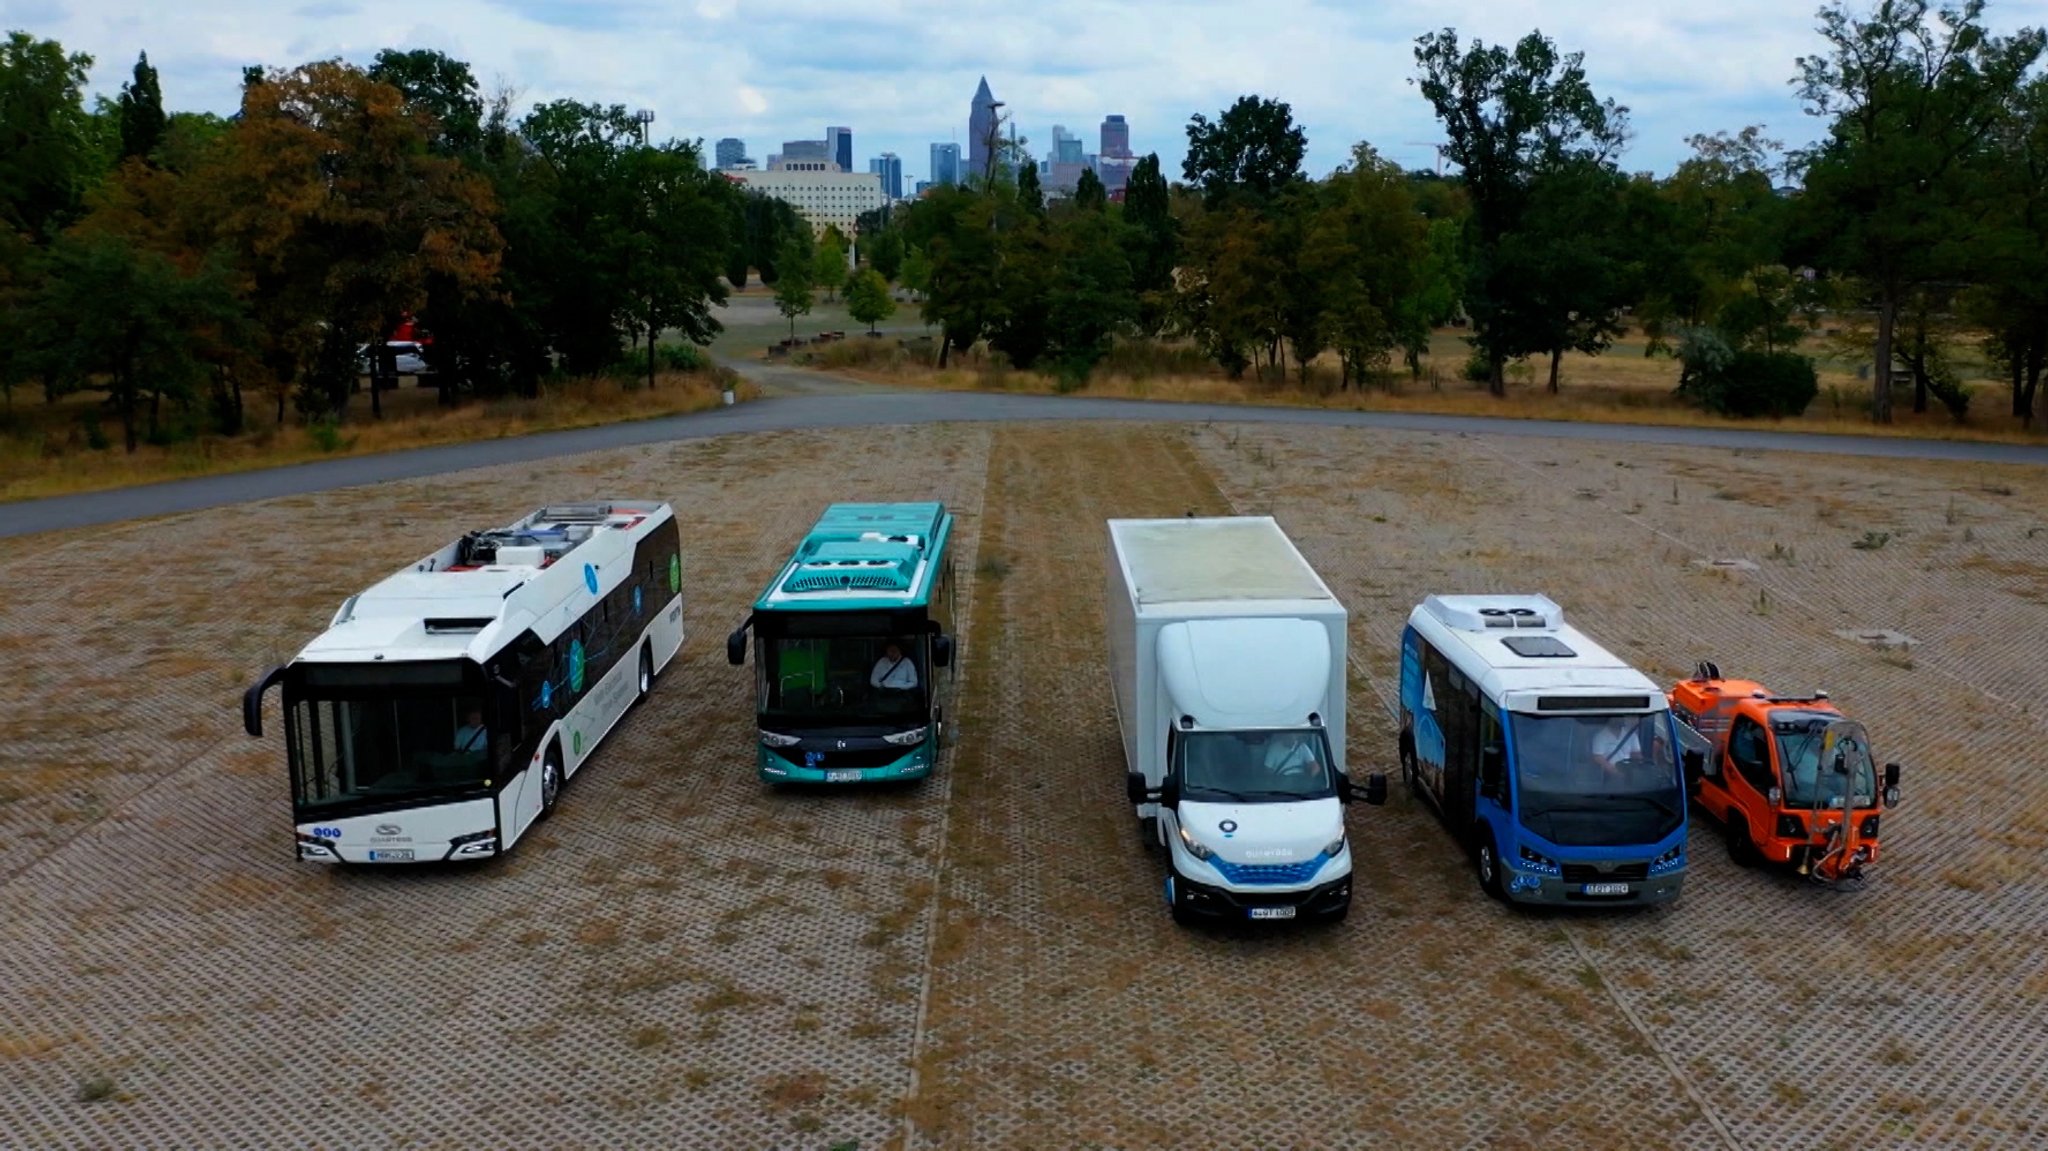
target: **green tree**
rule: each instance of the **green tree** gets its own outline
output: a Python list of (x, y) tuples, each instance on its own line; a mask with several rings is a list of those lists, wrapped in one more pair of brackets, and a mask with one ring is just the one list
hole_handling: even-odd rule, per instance
[(1597, 99), (1586, 81), (1581, 54), (1561, 54), (1540, 32), (1527, 35), (1512, 49), (1475, 40), (1468, 51), (1451, 28), (1417, 38), (1415, 52), (1421, 90), (1442, 123), (1446, 140), (1442, 156), (1458, 166), (1473, 211), (1464, 304), (1474, 323), (1472, 342), (1485, 363), (1490, 390), (1505, 395), (1504, 363), (1524, 351), (1515, 316), (1532, 307), (1526, 295), (1534, 287), (1504, 266), (1502, 244), (1521, 224), (1535, 174), (1573, 160), (1607, 165), (1626, 139), (1626, 108)]
[(1016, 188), (1016, 203), (1025, 213), (1039, 217), (1044, 211), (1044, 199), (1036, 166), (1026, 161), (1019, 170)]
[(886, 282), (895, 283), (902, 277), (906, 252), (904, 238), (899, 228), (891, 227), (880, 232), (869, 244), (869, 266), (884, 278)]
[(1073, 199), (1076, 208), (1083, 211), (1105, 211), (1108, 203), (1106, 187), (1092, 169), (1084, 169), (1078, 181)]
[(1057, 225), (1052, 244), (1056, 263), (1047, 321), (1050, 348), (1063, 390), (1080, 387), (1109, 349), (1115, 332), (1136, 320), (1137, 304), (1121, 224), (1101, 211), (1082, 211), (1066, 217)]
[(403, 93), (408, 110), (424, 120), (436, 148), (450, 154), (471, 155), (482, 145), (486, 109), (469, 64), (430, 49), (398, 50), (380, 49), (367, 71), (371, 79), (391, 86)]
[(92, 62), (90, 55), (65, 52), (56, 41), (37, 40), (24, 32), (12, 32), (0, 46), (0, 227), (13, 227), (35, 240), (45, 240), (77, 214), (94, 165), (88, 138), (91, 129), (82, 94)]
[(894, 314), (896, 305), (890, 293), (888, 281), (878, 272), (870, 268), (861, 270), (853, 276), (846, 290), (846, 295), (849, 313), (856, 322), (868, 324), (871, 334), (875, 332), (876, 325)]
[(961, 187), (938, 188), (902, 215), (906, 241), (913, 251), (906, 259), (906, 283), (923, 294), (920, 309), (924, 322), (941, 326), (940, 367), (945, 367), (952, 352), (966, 353), (989, 332), (1000, 308), (995, 197)]
[(814, 288), (811, 278), (810, 262), (806, 259), (801, 245), (793, 240), (786, 244), (779, 262), (781, 271), (774, 285), (774, 295), (778, 310), (790, 323), (790, 340), (795, 340), (795, 318), (810, 313), (814, 300)]
[(1301, 166), (1306, 150), (1306, 134), (1293, 123), (1289, 104), (1246, 94), (1212, 122), (1202, 114), (1193, 115), (1187, 127), (1188, 147), (1182, 168), (1185, 180), (1200, 187), (1212, 206), (1227, 194), (1242, 193), (1264, 198), (1301, 179)]
[(1408, 179), (1400, 169), (1362, 142), (1353, 149), (1352, 162), (1328, 179), (1326, 192), (1308, 226), (1302, 254), (1305, 273), (1320, 284), (1319, 331), (1340, 356), (1342, 386), (1364, 381), (1383, 368), (1395, 347), (1426, 344), (1431, 303), (1418, 300), (1432, 274), (1430, 242), (1433, 225), (1419, 213)]
[(1987, 159), (1987, 144), (2011, 118), (2024, 79), (2044, 50), (2043, 32), (2031, 28), (2000, 38), (1983, 28), (1983, 0), (1964, 0), (1960, 7), (1932, 10), (1926, 0), (1883, 0), (1864, 18), (1837, 3), (1820, 10), (1818, 27), (1827, 47), (1822, 55), (1801, 58), (1795, 85), (1808, 113), (1829, 121), (1827, 138), (1794, 158), (1806, 175), (1800, 205), (1804, 228), (1830, 266), (1859, 277), (1869, 286), (1877, 308), (1871, 414), (1878, 423), (1890, 423), (1895, 330), (1901, 309), (1918, 288), (1953, 276), (1976, 226), (1972, 166)]
[(1176, 301), (1187, 327), (1206, 353), (1235, 380), (1254, 364), (1260, 348), (1269, 347), (1278, 337), (1280, 315), (1273, 286), (1284, 272), (1275, 257), (1271, 223), (1247, 205), (1201, 214), (1187, 238), (1187, 276)]
[(118, 103), (121, 157), (151, 161), (167, 133), (168, 122), (163, 106), (157, 70), (149, 64), (146, 53), (141, 53), (134, 67), (132, 81), (123, 86)]
[(2036, 77), (2022, 88), (2014, 117), (2003, 125), (1994, 142), (2001, 161), (1995, 168), (1984, 202), (1992, 208), (1970, 259), (1983, 283), (1965, 299), (1969, 316), (1987, 335), (1987, 351), (2009, 382), (2011, 414), (2031, 427), (2044, 363), (2048, 363), (2048, 77)]
[(63, 236), (51, 247), (49, 272), (30, 308), (35, 331), (41, 334), (33, 353), (43, 371), (76, 382), (102, 377), (110, 404), (121, 419), (125, 449), (132, 454), (139, 444), (138, 416), (143, 396), (148, 395), (149, 438), (159, 436), (161, 400), (168, 396), (176, 402), (189, 396), (204, 375), (201, 329), (206, 322), (235, 310), (231, 294), (215, 275), (185, 276), (163, 255), (139, 249), (111, 235)]
[(1517, 227), (1503, 236), (1495, 253), (1500, 281), (1517, 285), (1515, 292), (1501, 296), (1494, 318), (1498, 345), (1510, 355), (1543, 354), (1549, 359), (1548, 390), (1558, 392), (1561, 360), (1567, 350), (1598, 355), (1622, 331), (1621, 310), (1633, 296), (1630, 234), (1625, 213), (1627, 180), (1602, 161), (1577, 156), (1562, 160), (1535, 173)]
[(1049, 224), (1027, 208), (1025, 217), (1000, 234), (994, 271), (995, 300), (988, 317), (988, 345), (1004, 354), (1016, 368), (1032, 369), (1052, 346), (1051, 313), (1057, 264)]
[(818, 242), (814, 252), (810, 279), (813, 286), (826, 292), (828, 301), (835, 299), (838, 291), (846, 285), (849, 273), (847, 250), (843, 237), (835, 230), (830, 228)]
[(708, 345), (722, 328), (711, 309), (726, 302), (729, 293), (721, 277), (725, 255), (734, 245), (736, 206), (730, 187), (722, 178), (705, 169), (695, 145), (674, 140), (662, 146), (634, 148), (625, 155), (621, 189), (630, 261), (630, 289), (623, 315), (626, 324), (646, 334), (648, 385), (654, 387), (657, 343), (661, 331), (671, 330), (694, 345)]
[(1178, 229), (1172, 213), (1170, 193), (1156, 152), (1140, 159), (1135, 165), (1125, 189), (1122, 216), (1125, 223), (1133, 285), (1138, 301), (1137, 328), (1148, 337), (1158, 334), (1173, 306), (1173, 272), (1178, 260)]

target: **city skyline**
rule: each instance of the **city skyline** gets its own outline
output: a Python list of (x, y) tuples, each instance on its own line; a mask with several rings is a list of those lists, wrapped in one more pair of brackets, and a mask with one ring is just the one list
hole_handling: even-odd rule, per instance
[[(1631, 107), (1632, 143), (1620, 160), (1624, 169), (1667, 172), (1687, 154), (1686, 136), (1765, 124), (1766, 134), (1799, 148), (1822, 134), (1823, 122), (1803, 114), (1790, 85), (1799, 56), (1822, 50), (1810, 7), (1735, 0), (1711, 7), (1643, 0), (1618, 19), (1611, 4), (1563, 0), (1532, 9), (1454, 0), (1423, 6), (1410, 0), (1364, 9), (1312, 0), (1183, 9), (1137, 0), (1103, 10), (1022, 11), (977, 0), (962, 0), (937, 21), (921, 8), (857, 14), (820, 10), (808, 0), (697, 0), (675, 12), (614, 0), (457, 0), (428, 12), (386, 0), (329, 0), (290, 7), (221, 0), (193, 10), (131, 0), (0, 0), (0, 22), (93, 56), (89, 93), (114, 98), (140, 50), (160, 69), (167, 108), (228, 114), (235, 110), (244, 65), (288, 66), (335, 57), (366, 65), (380, 48), (433, 48), (469, 63), (486, 93), (509, 86), (521, 111), (557, 98), (654, 110), (654, 138), (749, 140), (758, 163), (774, 141), (815, 136), (824, 125), (852, 125), (857, 159), (891, 150), (920, 169), (934, 141), (969, 147), (963, 108), (983, 71), (1036, 157), (1044, 154), (1055, 122), (1085, 138), (1106, 112), (1125, 114), (1134, 129), (1133, 153), (1158, 152), (1168, 178), (1179, 178), (1189, 116), (1214, 115), (1244, 93), (1287, 101), (1308, 137), (1307, 173), (1324, 176), (1362, 139), (1410, 169), (1432, 168), (1440, 128), (1414, 85), (1413, 38), (1449, 26), (1470, 39), (1509, 44), (1538, 26), (1565, 52), (1582, 52), (1595, 93)], [(1994, 0), (1986, 17), (1995, 32), (2048, 21), (2048, 0)], [(933, 69), (930, 60), (975, 60), (992, 41), (1007, 44), (1003, 62)], [(790, 59), (779, 46), (798, 36), (834, 46), (815, 58)], [(685, 74), (672, 67), (678, 50), (694, 61)]]

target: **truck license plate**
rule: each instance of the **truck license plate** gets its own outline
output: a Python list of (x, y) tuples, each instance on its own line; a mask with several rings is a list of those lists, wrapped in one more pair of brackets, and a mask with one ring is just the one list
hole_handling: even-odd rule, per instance
[(825, 781), (829, 783), (850, 782), (859, 782), (864, 774), (859, 770), (827, 770), (825, 774)]
[(415, 857), (413, 849), (391, 849), (389, 850), (373, 850), (369, 852), (369, 859), (373, 862), (400, 862), (413, 861)]
[(1292, 906), (1279, 906), (1277, 907), (1255, 907), (1248, 909), (1249, 918), (1256, 920), (1280, 920), (1295, 918), (1297, 909)]
[(1610, 882), (1606, 883), (1590, 883), (1583, 886), (1583, 894), (1590, 896), (1610, 896), (1627, 895), (1630, 890), (1629, 884), (1622, 882)]

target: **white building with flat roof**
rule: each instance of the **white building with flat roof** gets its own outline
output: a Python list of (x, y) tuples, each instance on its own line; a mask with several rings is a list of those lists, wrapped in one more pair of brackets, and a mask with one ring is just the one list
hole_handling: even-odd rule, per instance
[(863, 213), (883, 207), (887, 203), (881, 176), (876, 173), (850, 173), (831, 171), (776, 170), (772, 171), (732, 171), (724, 174), (748, 188), (789, 204), (812, 225), (815, 233), (821, 235), (828, 225), (835, 226), (850, 239), (855, 235), (857, 218)]

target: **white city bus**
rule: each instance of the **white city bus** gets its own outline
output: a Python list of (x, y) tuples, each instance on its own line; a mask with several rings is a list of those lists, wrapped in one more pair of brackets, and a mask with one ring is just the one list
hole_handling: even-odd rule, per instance
[(683, 638), (679, 533), (671, 507), (660, 501), (623, 500), (548, 506), (504, 528), (472, 532), (345, 601), (326, 630), (288, 664), (272, 669), (244, 694), (244, 722), (250, 735), (261, 737), (263, 696), (281, 685), (298, 855), (301, 860), (377, 864), (489, 858), (506, 849), (553, 807), (562, 786), (676, 654)]

